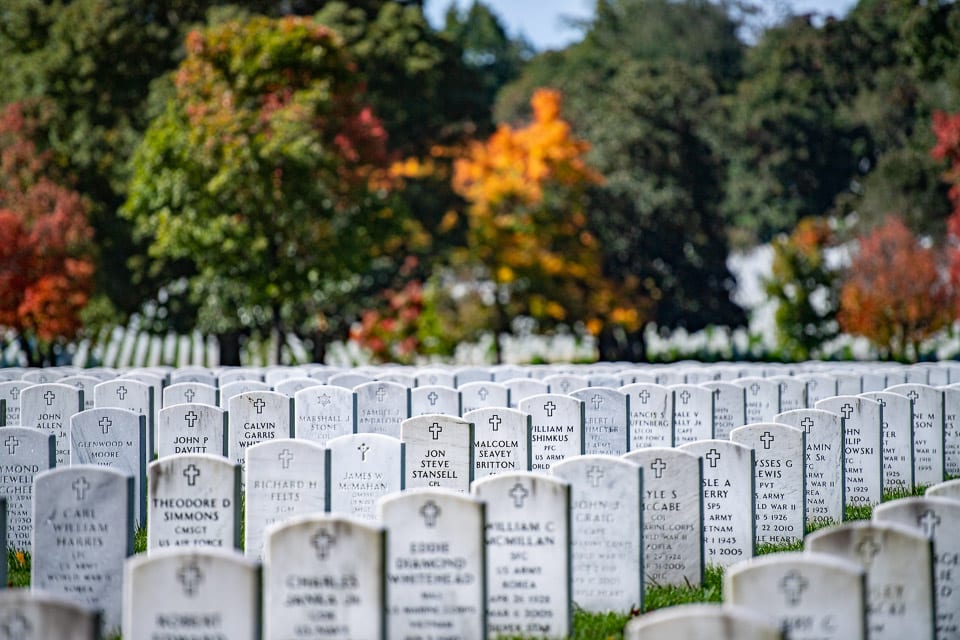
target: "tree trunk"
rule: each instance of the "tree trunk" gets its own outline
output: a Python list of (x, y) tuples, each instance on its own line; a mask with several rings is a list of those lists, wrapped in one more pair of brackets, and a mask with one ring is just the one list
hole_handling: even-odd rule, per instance
[(221, 366), (241, 366), (240, 351), (240, 333), (236, 331), (216, 335), (219, 348), (219, 362)]
[(280, 304), (274, 303), (272, 307), (272, 315), (271, 338), (273, 349), (272, 360), (272, 364), (277, 365), (282, 364), (282, 348), (285, 341), (285, 337), (282, 325), (281, 316)]

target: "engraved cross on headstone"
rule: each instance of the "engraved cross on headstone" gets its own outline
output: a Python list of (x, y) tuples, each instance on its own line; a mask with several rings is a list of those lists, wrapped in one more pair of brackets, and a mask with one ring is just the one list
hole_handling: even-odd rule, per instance
[(932, 538), (934, 536), (936, 528), (941, 523), (941, 518), (933, 511), (929, 509), (916, 519), (919, 526), (922, 528), (924, 533), (928, 538)]
[(311, 539), (311, 546), (313, 546), (317, 553), (317, 557), (320, 561), (326, 559), (330, 549), (336, 542), (336, 537), (330, 533), (325, 529), (319, 529)]
[(802, 594), (807, 588), (809, 583), (800, 573), (795, 570), (791, 570), (779, 583), (780, 590), (785, 594), (788, 605), (795, 606), (799, 604), (801, 599)]
[(493, 414), (488, 421), (493, 431), (499, 431), (499, 426), (502, 422), (502, 420), (498, 414)]
[(916, 402), (919, 397), (919, 394), (915, 389), (910, 391), (907, 395), (907, 396), (911, 401)]
[(854, 410), (853, 406), (848, 402), (841, 407), (841, 411), (842, 417), (846, 420), (850, 419)]
[(552, 401), (548, 401), (548, 402), (544, 404), (543, 408), (546, 412), (548, 417), (552, 417), (557, 407)]
[(801, 420), (800, 424), (803, 428), (805, 433), (810, 434), (811, 432), (811, 428), (815, 425), (814, 421), (811, 417), (807, 416)]
[(288, 469), (292, 460), (294, 459), (294, 455), (288, 448), (284, 448), (278, 455), (278, 459), (281, 463), (282, 469)]
[(195, 412), (191, 410), (185, 416), (185, 420), (189, 428), (195, 427), (195, 424), (199, 417)]
[(52, 406), (54, 399), (55, 401), (56, 395), (52, 391), (48, 390), (43, 396), (46, 402), (47, 406)]
[(204, 576), (194, 560), (190, 563), (181, 567), (177, 574), (178, 581), (183, 585), (184, 592), (187, 596), (191, 597), (195, 594), (197, 586), (202, 582)]
[(85, 499), (86, 492), (90, 487), (90, 485), (86, 478), (81, 476), (72, 483), (72, 487), (76, 493), (76, 500), (81, 501)]
[(758, 393), (760, 389), (760, 385), (758, 383), (754, 382), (750, 387), (750, 392), (751, 390), (752, 395), (756, 396)]
[(489, 394), (489, 392), (486, 387), (481, 387), (478, 391), (477, 393), (481, 400), (485, 400), (486, 398)]
[(420, 515), (424, 518), (424, 522), (427, 527), (431, 528), (435, 526), (438, 518), (441, 513), (441, 509), (439, 507), (433, 500), (429, 500), (423, 505), (419, 511)]
[(105, 435), (109, 434), (109, 430), (112, 425), (112, 421), (109, 417), (104, 416), (100, 420), (98, 424), (102, 429), (102, 433)]
[(431, 391), (428, 395), (427, 398), (431, 406), (435, 406), (439, 398), (439, 396), (435, 391)]
[(599, 487), (600, 483), (602, 479), (605, 474), (605, 472), (600, 466), (594, 465), (589, 468), (587, 473), (587, 477), (590, 481), (592, 486), (595, 488)]
[(20, 392), (20, 388), (15, 386), (11, 389), (10, 394), (12, 399), (17, 400), (19, 396)]
[(429, 427), (428, 431), (432, 434), (432, 440), (438, 440), (439, 436), (443, 429), (441, 425), (437, 422), (435, 422)]
[(16, 450), (20, 443), (18, 439), (14, 435), (10, 435), (3, 444), (8, 448), (8, 453), (12, 455), (16, 452)]
[(681, 401), (684, 405), (688, 404), (691, 395), (690, 391), (685, 389), (681, 392), (679, 398), (680, 396)]
[(384, 399), (387, 393), (386, 388), (381, 386), (376, 389), (376, 395), (378, 402), (383, 402)]
[(253, 403), (253, 405), (256, 410), (257, 414), (262, 414), (264, 408), (267, 403), (261, 398), (257, 398)]
[(662, 458), (657, 457), (651, 465), (651, 467), (655, 474), (655, 478), (661, 479), (664, 471), (667, 467), (667, 465), (662, 459)]
[(188, 486), (196, 486), (196, 481), (201, 472), (196, 466), (196, 465), (192, 463), (184, 469), (182, 473), (184, 477), (186, 477), (188, 482)]
[(196, 393), (194, 389), (189, 388), (184, 392), (184, 396), (188, 403), (192, 403), (195, 397)]
[(881, 550), (880, 545), (871, 537), (865, 537), (856, 547), (856, 553), (863, 563), (869, 565)]
[(0, 632), (2, 632), (4, 640), (27, 640), (32, 637), (32, 626), (20, 611), (15, 611), (0, 624)]
[(125, 388), (126, 387), (122, 385), (116, 388), (116, 394), (120, 400), (123, 400), (128, 392), (129, 391)]
[(638, 396), (643, 404), (647, 404), (649, 400), (651, 395), (649, 391), (644, 389), (639, 392)]
[(513, 499), (516, 508), (522, 508), (525, 499), (529, 494), (529, 492), (521, 483), (517, 482), (511, 490), (509, 494)]
[(775, 437), (770, 431), (765, 431), (760, 438), (765, 450), (769, 450), (771, 445), (775, 441)]
[(704, 457), (709, 463), (711, 468), (716, 468), (718, 462), (721, 456), (716, 448), (712, 448)]
[(601, 395), (595, 394), (591, 399), (591, 401), (595, 410), (598, 410), (603, 403), (604, 399)]
[(361, 443), (361, 445), (357, 447), (361, 454), (361, 462), (366, 462), (366, 455), (370, 448), (366, 443)]

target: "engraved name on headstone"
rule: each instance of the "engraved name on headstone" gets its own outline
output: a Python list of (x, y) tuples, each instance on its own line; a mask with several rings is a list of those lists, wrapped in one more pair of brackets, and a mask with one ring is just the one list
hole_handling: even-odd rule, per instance
[(399, 439), (379, 434), (351, 434), (331, 439), (327, 444), (329, 458), (328, 462), (329, 476), (329, 509), (331, 513), (353, 516), (363, 520), (376, 520), (376, 502), (384, 496), (404, 489), (403, 476), (403, 443)]

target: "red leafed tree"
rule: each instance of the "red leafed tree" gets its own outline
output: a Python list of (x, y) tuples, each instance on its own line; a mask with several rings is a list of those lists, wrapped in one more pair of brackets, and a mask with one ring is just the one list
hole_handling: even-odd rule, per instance
[(0, 112), (0, 326), (15, 332), (31, 366), (51, 361), (54, 345), (75, 336), (81, 326), (79, 314), (88, 301), (92, 284), (93, 264), (90, 258), (92, 231), (88, 223), (85, 202), (78, 193), (64, 186), (56, 177), (56, 169), (49, 154), (39, 150), (34, 138), (43, 118), (42, 105), (13, 103)]
[(919, 356), (920, 343), (949, 324), (953, 318), (952, 293), (941, 268), (941, 255), (936, 249), (923, 246), (899, 218), (889, 216), (884, 224), (859, 240), (859, 252), (853, 260), (841, 290), (838, 320), (842, 331), (865, 336), (876, 346), (883, 357), (903, 360)]
[[(949, 196), (953, 206), (953, 210), (947, 221), (949, 263), (950, 267), (950, 282), (955, 288), (960, 286), (960, 113), (952, 114), (936, 111), (933, 115), (933, 130), (938, 141), (931, 151), (933, 158), (949, 161), (949, 167), (942, 177), (951, 185)], [(956, 314), (960, 317), (960, 307)]]

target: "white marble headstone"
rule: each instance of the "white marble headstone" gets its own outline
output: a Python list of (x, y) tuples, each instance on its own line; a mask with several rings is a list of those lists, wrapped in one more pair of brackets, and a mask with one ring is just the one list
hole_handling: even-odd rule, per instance
[(465, 413), (463, 419), (474, 425), (474, 478), (478, 479), (499, 473), (527, 471), (530, 467), (531, 417), (526, 413), (517, 409), (502, 408), (482, 408)]
[(557, 638), (568, 636), (572, 631), (570, 540), (571, 533), (570, 510), (570, 485), (553, 477), (530, 473), (508, 473), (477, 481), (473, 484), (472, 493), (487, 504), (486, 542), (488, 575), (488, 622), (490, 635), (518, 635)]
[(180, 454), (196, 454), (227, 455), (228, 415), (226, 411), (216, 406), (203, 404), (175, 404), (160, 410), (158, 419), (157, 448), (159, 458)]
[(399, 437), (401, 423), (410, 416), (410, 391), (408, 387), (393, 382), (369, 382), (353, 387), (357, 397), (357, 425), (356, 432), (361, 433), (379, 433)]
[(69, 433), (70, 417), (83, 409), (83, 392), (74, 387), (55, 383), (41, 383), (23, 389), (20, 393), (20, 426), (40, 429), (55, 436), (57, 449), (57, 466), (68, 466), (70, 459), (70, 442)]
[(571, 392), (571, 396), (583, 402), (585, 414), (585, 434), (584, 453), (588, 454), (620, 456), (629, 451), (629, 396), (616, 389), (601, 387), (591, 387)]
[(642, 616), (630, 619), (624, 630), (624, 640), (781, 640), (783, 636), (778, 625), (768, 617), (749, 609), (730, 605), (710, 604), (687, 604), (673, 606), (650, 612)]
[(808, 523), (838, 523), (844, 520), (845, 504), (843, 423), (839, 414), (819, 409), (802, 409), (777, 414), (775, 421), (805, 431), (806, 486), (806, 515)]
[(352, 434), (331, 439), (327, 444), (329, 455), (329, 508), (332, 513), (352, 516), (364, 520), (374, 520), (376, 516), (375, 508), (377, 500), (386, 495), (400, 491), (404, 488), (403, 475), (403, 444), (399, 439), (379, 434)]
[(294, 638), (379, 640), (385, 637), (386, 628), (385, 569), (385, 531), (381, 526), (339, 515), (314, 514), (290, 519), (267, 528), (263, 570), (263, 638)]
[(465, 383), (457, 387), (461, 394), (462, 412), (464, 414), (477, 409), (491, 407), (510, 408), (509, 390), (503, 384), (485, 381)]
[(401, 439), (405, 445), (405, 487), (410, 488), (424, 488), (428, 487), (443, 488), (464, 493), (469, 492), (474, 470), (474, 425), (468, 421), (458, 417), (438, 414), (412, 417), (404, 421), (401, 427)]
[(732, 429), (747, 424), (746, 415), (746, 391), (743, 387), (727, 382), (704, 382), (700, 385), (713, 391), (714, 397), (714, 425), (715, 437), (719, 439), (727, 439)]
[(817, 402), (816, 408), (826, 410), (840, 415), (844, 422), (844, 465), (845, 497), (847, 505), (856, 506), (875, 505), (880, 503), (883, 489), (882, 472), (883, 463), (882, 448), (882, 407), (879, 402), (860, 396), (838, 396)]
[(903, 395), (881, 391), (864, 392), (863, 396), (880, 403), (883, 415), (883, 431), (882, 436), (883, 480), (885, 492), (908, 494), (913, 492), (915, 467), (914, 458), (913, 412), (910, 399)]
[(928, 486), (942, 481), (945, 477), (944, 442), (944, 396), (941, 390), (922, 384), (903, 384), (887, 387), (885, 391), (906, 396), (911, 400), (913, 408), (914, 463), (915, 467), (914, 478), (916, 485)]
[(63, 597), (25, 588), (19, 589), (0, 590), (0, 627), (11, 640), (98, 640), (101, 636), (100, 616), (94, 610), (79, 605)]
[(413, 489), (381, 499), (378, 505), (379, 518), (388, 530), (387, 566), (388, 637), (394, 638), (443, 637), (482, 640), (487, 639), (486, 600), (485, 529), (486, 523), (484, 503), (472, 497), (441, 489)]

